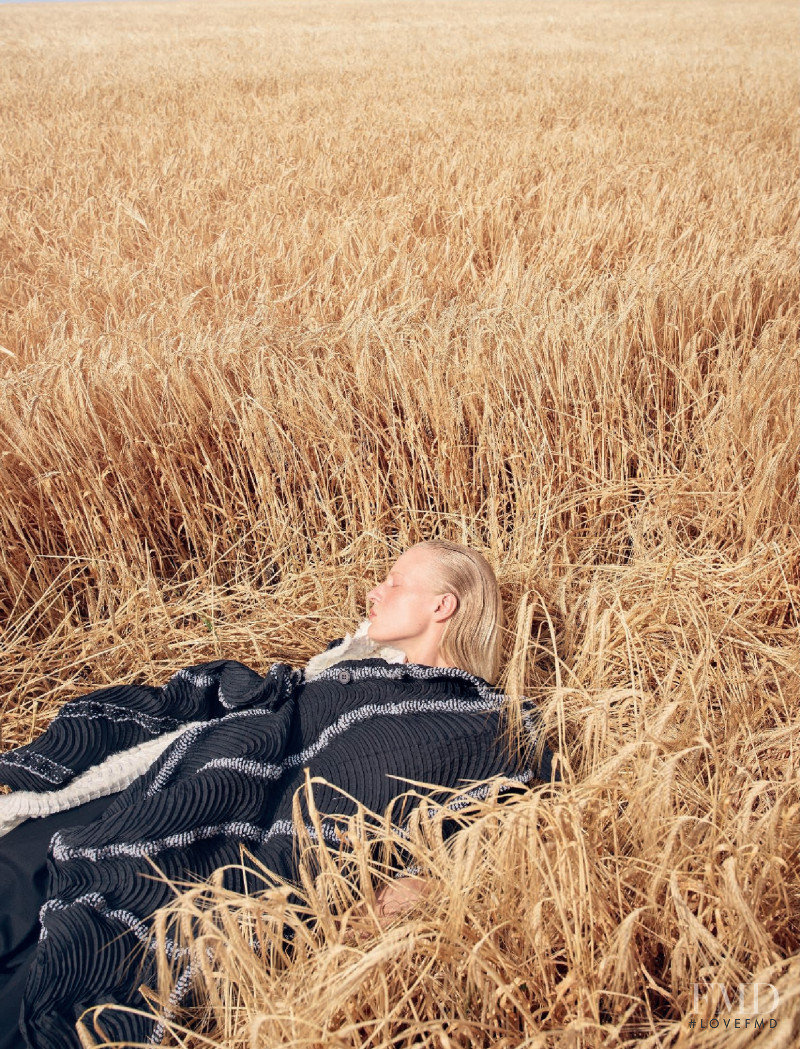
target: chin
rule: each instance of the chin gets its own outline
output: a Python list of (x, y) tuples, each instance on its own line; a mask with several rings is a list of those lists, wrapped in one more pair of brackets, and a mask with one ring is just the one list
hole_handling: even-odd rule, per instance
[(365, 635), (371, 640), (376, 643), (384, 644), (387, 643), (387, 637), (382, 636), (380, 627), (373, 621), (371, 621)]

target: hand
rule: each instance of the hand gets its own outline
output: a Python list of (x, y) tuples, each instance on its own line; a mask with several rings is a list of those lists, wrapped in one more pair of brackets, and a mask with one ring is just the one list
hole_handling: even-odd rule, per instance
[(381, 887), (376, 896), (376, 915), (381, 926), (385, 926), (395, 917), (411, 907), (423, 896), (430, 892), (431, 883), (425, 879), (417, 877), (402, 877), (388, 883)]

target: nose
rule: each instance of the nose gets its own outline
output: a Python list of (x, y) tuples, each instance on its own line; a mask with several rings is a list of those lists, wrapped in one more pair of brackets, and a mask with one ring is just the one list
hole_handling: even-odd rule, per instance
[(375, 586), (372, 590), (370, 590), (366, 596), (368, 601), (373, 601), (378, 599), (380, 595), (380, 584)]

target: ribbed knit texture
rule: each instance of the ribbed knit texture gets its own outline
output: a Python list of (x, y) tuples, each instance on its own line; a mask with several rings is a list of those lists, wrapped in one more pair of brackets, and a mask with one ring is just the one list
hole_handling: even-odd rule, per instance
[[(50, 897), (41, 912), (42, 935), (25, 994), (22, 1029), (32, 1049), (79, 1049), (74, 1023), (85, 1007), (107, 1001), (142, 1006), (137, 987), (153, 977), (147, 955), (141, 951), (149, 936), (149, 915), (172, 896), (168, 886), (153, 878), (152, 860), (171, 881), (207, 877), (218, 867), (239, 862), (242, 845), (280, 878), (296, 879), (292, 801), (307, 772), (337, 786), (378, 813), (415, 782), (454, 788), (502, 774), (523, 780), (551, 777), (549, 753), (538, 770), (522, 769), (499, 738), (503, 697), (464, 671), (366, 660), (341, 662), (306, 683), (303, 672), (275, 663), (264, 678), (237, 662), (217, 661), (179, 671), (162, 689), (136, 685), (103, 690), (66, 705), (41, 737), (30, 745), (0, 757), (0, 780), (20, 789), (37, 791), (61, 788), (88, 766), (189, 721), (199, 722), (177, 736), (148, 771), (114, 799), (99, 821), (55, 835), (50, 848)], [(110, 1039), (157, 1042), (161, 1031), (148, 1020), (119, 1014), (105, 1014), (103, 1024)], [(322, 831), (336, 843), (336, 816), (352, 814), (355, 805), (334, 788), (316, 783), (313, 796), (318, 810), (328, 815)], [(241, 876), (231, 871), (227, 883), (242, 890)]]
[(0, 797), (0, 838), (27, 819), (44, 817), (80, 806), (87, 802), (121, 791), (146, 771), (173, 740), (191, 725), (185, 725), (180, 728), (135, 745), (111, 756), (74, 777), (61, 789), (42, 792), (21, 789)]
[[(13, 794), (0, 796), (0, 838), (28, 818), (41, 818), (79, 806), (91, 800), (115, 793), (125, 788), (146, 771), (172, 741), (190, 725), (186, 724), (124, 748), (124, 743), (138, 737), (138, 733), (131, 735), (119, 734), (117, 742), (122, 748), (114, 744), (111, 756), (75, 775), (76, 769), (67, 769), (66, 786), (44, 792), (33, 790), (16, 790)], [(368, 637), (369, 620), (364, 620), (354, 633), (331, 643), (325, 651), (311, 657), (305, 667), (305, 677), (308, 682), (331, 667), (345, 660), (361, 660), (367, 658), (380, 658), (390, 663), (404, 663), (406, 658), (402, 651), (373, 641)], [(45, 764), (43, 755), (26, 750), (27, 758), (20, 755), (19, 759), (9, 756), (6, 764), (11, 768), (16, 759), (24, 763), (18, 767), (18, 776), (39, 767), (39, 779), (50, 770), (52, 782), (65, 782), (65, 773), (61, 767), (55, 770)], [(146, 732), (158, 730), (170, 722), (151, 721), (140, 725)], [(74, 716), (89, 709), (84, 701), (69, 712)], [(82, 755), (76, 755), (75, 760), (82, 768), (85, 764)], [(131, 724), (131, 716), (124, 719)], [(23, 767), (27, 759), (29, 768)]]

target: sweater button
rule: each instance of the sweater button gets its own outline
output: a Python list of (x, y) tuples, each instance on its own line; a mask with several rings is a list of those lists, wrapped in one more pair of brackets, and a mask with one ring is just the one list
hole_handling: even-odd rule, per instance
[(349, 671), (345, 670), (338, 671), (336, 676), (338, 681), (342, 684), (346, 684), (350, 683), (351, 679), (351, 675)]

